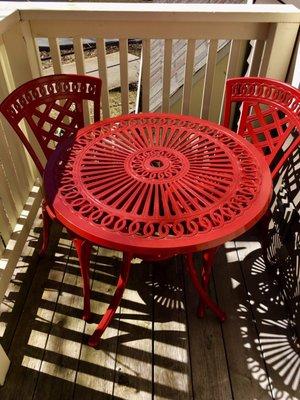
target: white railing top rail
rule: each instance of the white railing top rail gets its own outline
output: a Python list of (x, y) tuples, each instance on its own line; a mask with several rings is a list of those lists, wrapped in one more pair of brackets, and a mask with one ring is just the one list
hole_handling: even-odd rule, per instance
[(155, 22), (169, 20), (181, 22), (183, 21), (199, 22), (203, 21), (210, 22), (260, 22), (269, 23), (300, 22), (300, 10), (296, 7), (292, 5), (276, 5), (226, 4), (198, 4), (168, 3), (155, 3), (101, 3), (37, 2), (33, 3), (19, 2), (4, 2), (0, 3), (0, 20), (4, 20), (16, 11), (18, 11), (21, 20), (40, 19), (50, 19), (54, 17), (59, 19), (80, 20), (88, 19), (91, 20), (123, 20), (133, 17), (140, 21), (152, 20)]
[(2, 34), (6, 32), (10, 27), (14, 25), (20, 21), (20, 16), (19, 11), (16, 10), (12, 8), (3, 8), (2, 4), (0, 2), (0, 34)]

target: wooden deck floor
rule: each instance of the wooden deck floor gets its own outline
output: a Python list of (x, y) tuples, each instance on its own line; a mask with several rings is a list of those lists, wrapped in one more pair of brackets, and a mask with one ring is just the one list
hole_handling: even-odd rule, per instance
[[(265, 269), (257, 242), (251, 233), (235, 242), (230, 242), (218, 252), (210, 293), (228, 314), (228, 320), (221, 325), (208, 311), (206, 319), (200, 320), (196, 317), (197, 296), (185, 272), (181, 258), (158, 264), (147, 264), (136, 260), (125, 295), (114, 321), (105, 333), (99, 351), (87, 347), (87, 335), (93, 331), (95, 324), (87, 324), (81, 319), (82, 307), (81, 280), (76, 255), (66, 235), (56, 226), (52, 232), (51, 243), (47, 257), (39, 261), (37, 253), (41, 222), (37, 219), (1, 307), (0, 326), (1, 343), (9, 354), (12, 364), (5, 384), (0, 390), (0, 400), (91, 399), (171, 399), (228, 400), (299, 399), (300, 358), (293, 346), (293, 339), (287, 323), (286, 313), (272, 276)], [(95, 250), (92, 262), (92, 307), (95, 323), (111, 298), (120, 265), (119, 255), (100, 248)]]

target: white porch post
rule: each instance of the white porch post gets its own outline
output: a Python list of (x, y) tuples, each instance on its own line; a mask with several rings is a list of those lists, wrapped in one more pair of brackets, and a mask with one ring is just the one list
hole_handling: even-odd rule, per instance
[(299, 23), (278, 23), (276, 24), (271, 24), (269, 30), (265, 48), (260, 72), (260, 76), (264, 76), (284, 81), (288, 71), (289, 64), (291, 60), (299, 26)]
[(3, 348), (0, 344), (0, 385), (3, 385), (5, 380), (6, 375), (8, 371), (10, 365), (10, 361), (7, 356), (3, 349)]

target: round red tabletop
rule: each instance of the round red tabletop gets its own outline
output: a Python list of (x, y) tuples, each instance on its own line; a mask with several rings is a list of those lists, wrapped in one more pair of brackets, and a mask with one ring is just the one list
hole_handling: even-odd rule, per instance
[(272, 190), (271, 174), (263, 156), (247, 141), (230, 130), (208, 121), (193, 117), (168, 114), (147, 113), (122, 116), (101, 121), (82, 129), (62, 143), (51, 156), (45, 168), (44, 185), (47, 203), (59, 220), (76, 234), (94, 243), (110, 248), (131, 252), (136, 255), (171, 254), (191, 252), (214, 247), (238, 236), (255, 224), (268, 208)]

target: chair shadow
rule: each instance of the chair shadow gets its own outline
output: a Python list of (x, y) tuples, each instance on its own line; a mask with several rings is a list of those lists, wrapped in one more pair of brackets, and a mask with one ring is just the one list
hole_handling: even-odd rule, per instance
[[(276, 271), (266, 267), (262, 254), (261, 249), (253, 250), (244, 260), (242, 268), (244, 276), (244, 279), (248, 294), (248, 300), (245, 308), (241, 307), (238, 309), (241, 324), (246, 315), (245, 313), (250, 304), (252, 316), (258, 332), (258, 336), (254, 343), (250, 344), (257, 349), (264, 361), (270, 377), (269, 382), (271, 387), (272, 395), (275, 399), (298, 398), (300, 386), (299, 378), (300, 374), (300, 352), (295, 329), (289, 317), (289, 310), (287, 306), (285, 293), (279, 283)], [(245, 345), (249, 345), (249, 336), (244, 332), (243, 338)], [(258, 364), (256, 360), (252, 360), (252, 365), (255, 370)]]

